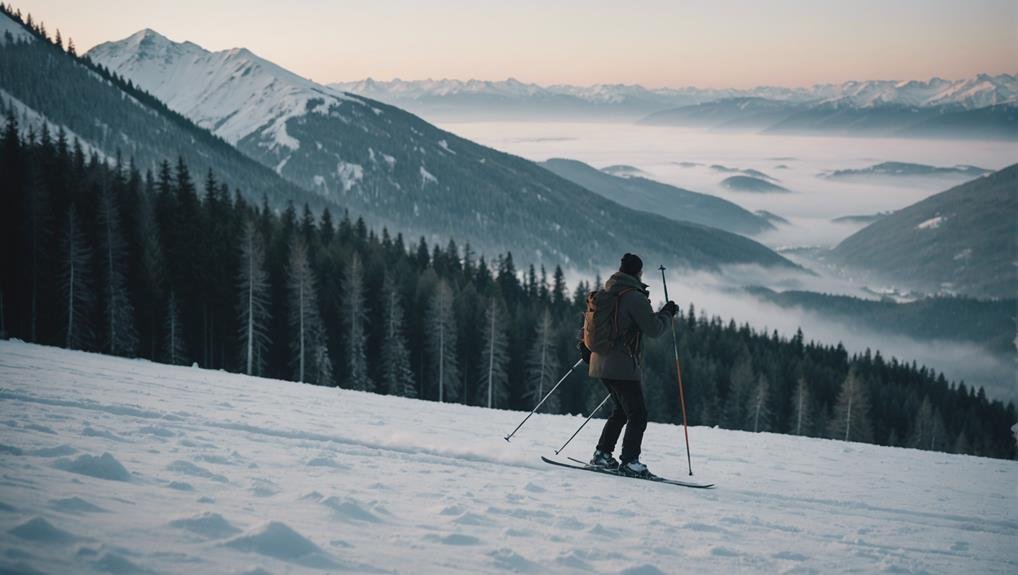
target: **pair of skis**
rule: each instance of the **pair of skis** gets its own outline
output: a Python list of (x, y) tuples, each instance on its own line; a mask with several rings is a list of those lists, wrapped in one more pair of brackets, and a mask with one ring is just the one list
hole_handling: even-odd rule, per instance
[(555, 460), (542, 456), (542, 460), (546, 463), (557, 466), (611, 475), (619, 477), (638, 479), (679, 486), (700, 489), (710, 489), (714, 487), (714, 484), (704, 484), (681, 481), (665, 478), (650, 474), (646, 476), (631, 476), (625, 475), (617, 471), (597, 466), (590, 465), (574, 458), (568, 458), (573, 464)]

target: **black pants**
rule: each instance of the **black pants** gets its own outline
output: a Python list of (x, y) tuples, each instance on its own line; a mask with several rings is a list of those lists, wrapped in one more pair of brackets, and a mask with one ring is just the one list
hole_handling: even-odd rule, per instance
[(608, 390), (613, 401), (613, 411), (605, 424), (597, 446), (599, 450), (609, 453), (613, 452), (623, 427), (626, 427), (620, 459), (622, 463), (627, 463), (638, 458), (641, 452), (642, 439), (647, 425), (647, 414), (641, 382), (620, 380), (602, 379), (602, 382)]

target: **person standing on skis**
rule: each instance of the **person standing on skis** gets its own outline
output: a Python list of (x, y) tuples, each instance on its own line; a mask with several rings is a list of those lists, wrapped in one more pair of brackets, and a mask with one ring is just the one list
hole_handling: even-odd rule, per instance
[[(628, 253), (623, 256), (619, 270), (608, 279), (602, 289), (588, 296), (583, 331), (583, 344), (590, 352), (588, 376), (600, 379), (609, 392), (613, 402), (613, 411), (605, 424), (590, 464), (611, 469), (617, 469), (621, 474), (633, 476), (649, 476), (649, 470), (639, 460), (643, 435), (647, 424), (647, 413), (641, 382), (642, 336), (656, 338), (665, 333), (679, 307), (671, 300), (658, 311), (653, 313), (649, 298), (648, 286), (641, 281), (644, 262), (637, 255)], [(625, 426), (620, 462), (611, 455)]]

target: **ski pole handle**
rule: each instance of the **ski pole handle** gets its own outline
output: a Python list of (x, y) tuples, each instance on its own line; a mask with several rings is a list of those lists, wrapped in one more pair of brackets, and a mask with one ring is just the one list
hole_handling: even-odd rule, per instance
[(503, 438), (509, 443), (511, 438), (512, 437), (555, 391), (564, 380), (581, 364), (583, 360), (582, 358), (577, 361), (544, 397), (513, 431)]

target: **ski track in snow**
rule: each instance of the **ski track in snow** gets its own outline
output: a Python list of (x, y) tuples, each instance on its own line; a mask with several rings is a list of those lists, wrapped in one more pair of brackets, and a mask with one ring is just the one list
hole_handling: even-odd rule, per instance
[[(581, 417), (535, 415), (509, 445), (501, 438), (523, 418), (523, 413), (432, 403), (56, 349), (17, 342), (0, 342), (0, 571), (28, 573), (491, 573), (701, 573), (770, 572), (1018, 573), (1018, 462), (698, 427), (690, 429), (695, 479), (719, 484), (708, 492), (556, 468), (539, 462), (572, 433)], [(687, 479), (681, 429), (652, 423), (647, 431), (643, 458), (658, 475)], [(586, 457), (601, 427), (594, 420), (562, 456)]]

